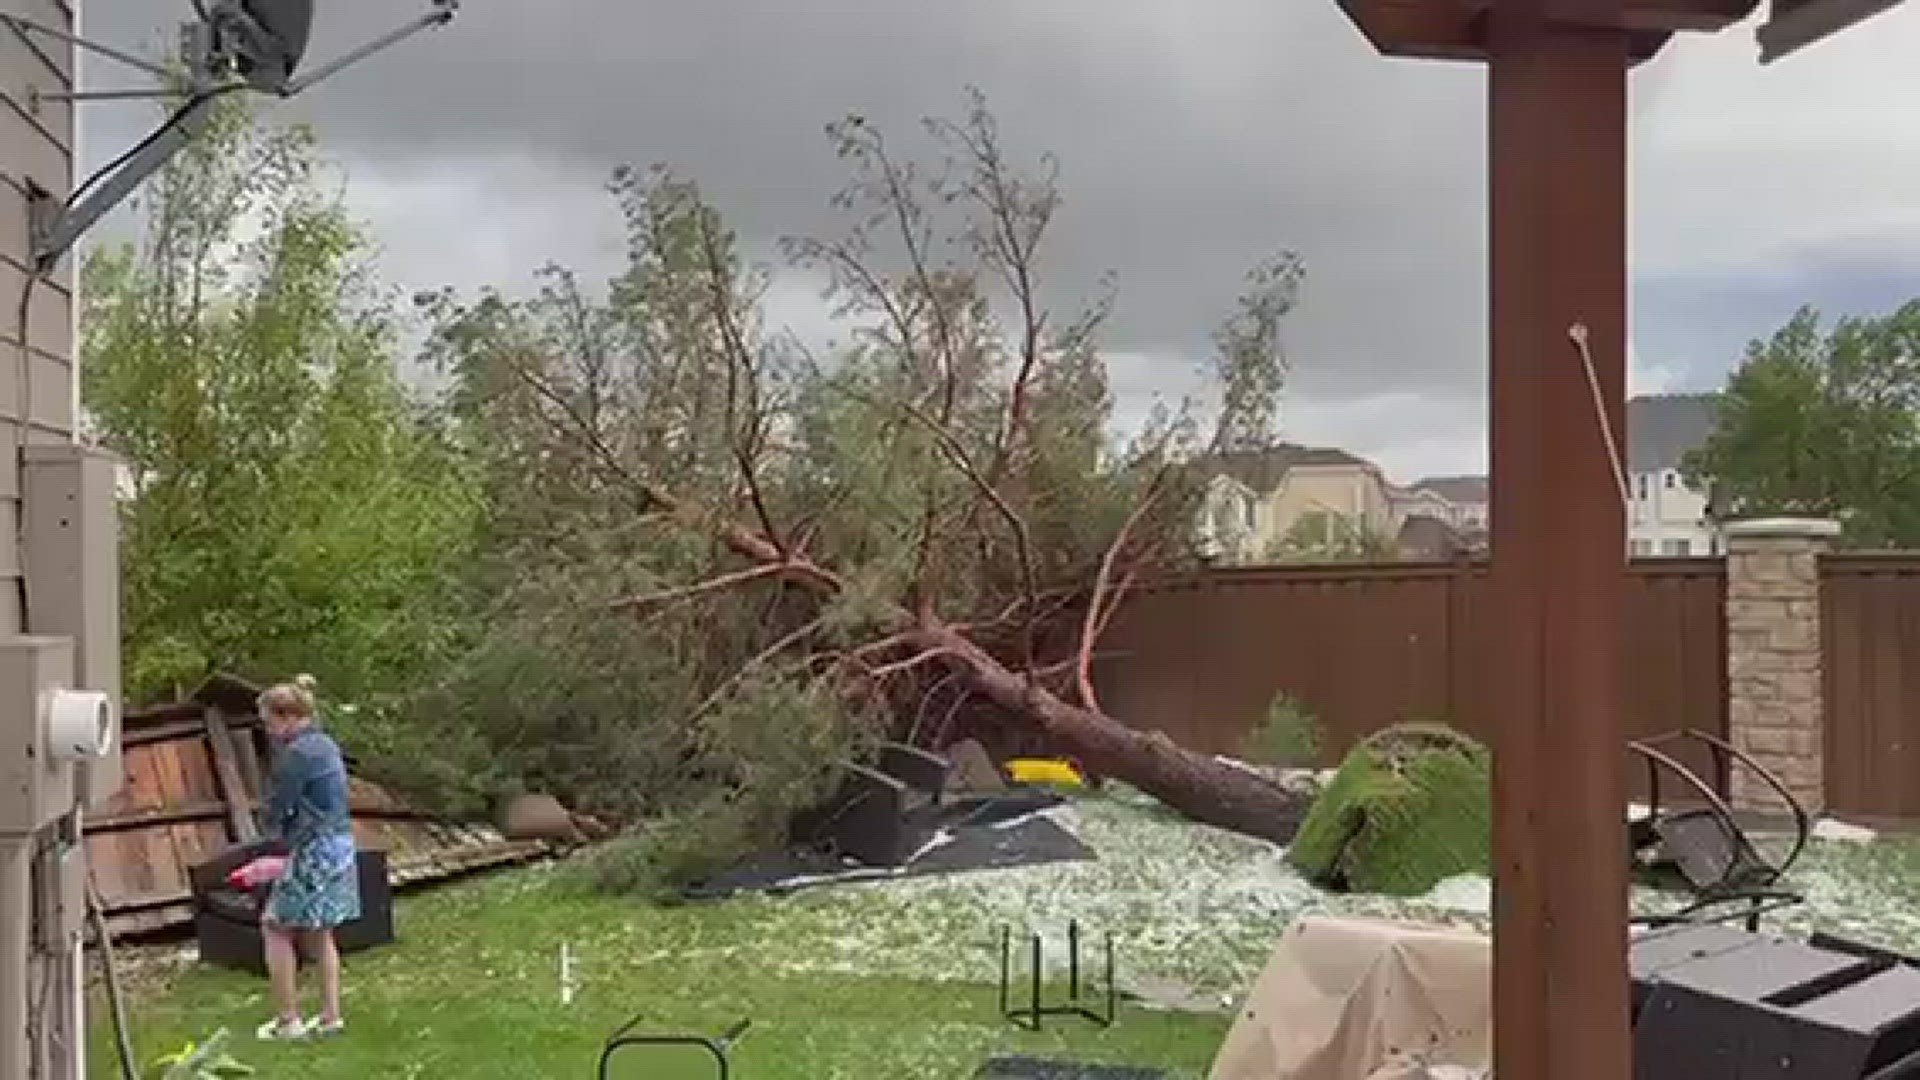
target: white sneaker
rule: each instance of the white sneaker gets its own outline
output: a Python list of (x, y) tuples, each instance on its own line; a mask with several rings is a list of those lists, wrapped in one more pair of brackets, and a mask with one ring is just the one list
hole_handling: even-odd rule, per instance
[(342, 1034), (346, 1027), (344, 1019), (336, 1019), (332, 1021), (323, 1021), (316, 1018), (307, 1025), (306, 1032), (309, 1037), (330, 1037)]
[(311, 1031), (307, 1021), (298, 1019), (291, 1021), (275, 1018), (264, 1022), (256, 1031), (257, 1038), (261, 1041), (298, 1041), (306, 1039)]

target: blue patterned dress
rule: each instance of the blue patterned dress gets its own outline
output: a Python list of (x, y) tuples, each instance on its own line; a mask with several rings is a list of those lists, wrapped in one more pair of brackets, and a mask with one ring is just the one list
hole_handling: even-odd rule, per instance
[(345, 764), (337, 744), (315, 725), (306, 726), (282, 746), (275, 763), (268, 810), (272, 833), (289, 844), (290, 853), (285, 871), (272, 888), (265, 914), (268, 921), (293, 929), (331, 929), (359, 919), (361, 912)]

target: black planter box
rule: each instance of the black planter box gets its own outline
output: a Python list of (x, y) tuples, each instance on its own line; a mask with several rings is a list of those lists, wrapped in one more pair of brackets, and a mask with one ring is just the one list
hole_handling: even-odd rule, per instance
[[(268, 891), (235, 889), (224, 880), (229, 872), (269, 850), (263, 845), (248, 845), (234, 848), (192, 871), (195, 927), (200, 956), (204, 962), (261, 975), (266, 973), (260, 915)], [(336, 945), (343, 955), (395, 942), (391, 894), (386, 851), (362, 850), (356, 855), (362, 917), (337, 929)]]

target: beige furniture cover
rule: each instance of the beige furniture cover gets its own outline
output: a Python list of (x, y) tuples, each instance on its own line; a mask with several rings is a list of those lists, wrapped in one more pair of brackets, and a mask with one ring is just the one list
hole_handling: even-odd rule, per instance
[(1492, 1049), (1491, 944), (1486, 935), (1399, 922), (1309, 917), (1299, 920), (1283, 936), (1216, 1057), (1209, 1076), (1213, 1080), (1461, 1080), (1490, 1075)]

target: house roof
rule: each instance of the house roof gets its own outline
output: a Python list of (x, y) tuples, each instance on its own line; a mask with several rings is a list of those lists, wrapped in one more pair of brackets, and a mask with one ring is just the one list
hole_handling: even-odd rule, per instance
[(1428, 514), (1414, 514), (1407, 517), (1397, 534), (1397, 543), (1404, 558), (1447, 560), (1484, 549), (1487, 537), (1483, 529), (1460, 529)]
[(1678, 468), (1687, 453), (1704, 444), (1715, 426), (1718, 394), (1688, 394), (1684, 395), (1650, 395), (1631, 398), (1627, 404), (1628, 468), (1631, 473)]
[(1459, 547), (1457, 533), (1445, 522), (1424, 513), (1406, 517), (1397, 535), (1397, 542), (1404, 553), (1431, 558), (1446, 558)]
[(1277, 443), (1259, 451), (1238, 451), (1202, 456), (1194, 464), (1206, 474), (1230, 476), (1257, 492), (1266, 493), (1276, 488), (1292, 468), (1315, 466), (1355, 466), (1377, 471), (1377, 467), (1364, 459), (1338, 448), (1312, 447), (1288, 443)]
[(1483, 503), (1489, 501), (1489, 484), (1487, 476), (1469, 475), (1424, 478), (1411, 486), (1412, 491), (1429, 491), (1453, 503)]

